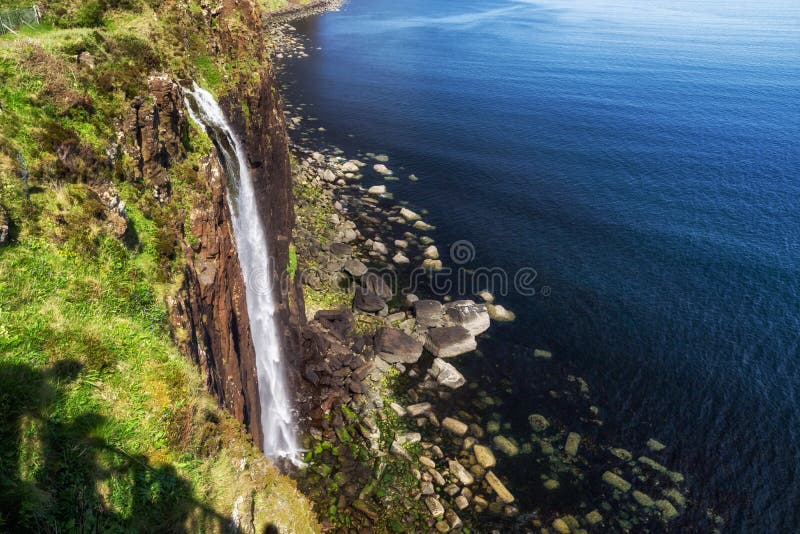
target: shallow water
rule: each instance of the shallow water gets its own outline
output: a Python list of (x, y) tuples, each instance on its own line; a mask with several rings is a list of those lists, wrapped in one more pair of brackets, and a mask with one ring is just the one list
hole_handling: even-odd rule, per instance
[[(602, 440), (643, 454), (646, 439), (654, 436), (670, 446), (660, 457), (669, 468), (685, 473), (692, 502), (683, 525), (705, 528), (705, 509), (712, 508), (727, 520), (725, 531), (796, 531), (800, 526), (800, 361), (800, 99), (800, 4), (779, 0), (747, 3), (680, 1), (665, 7), (654, 1), (425, 1), (353, 0), (340, 11), (304, 20), (296, 25), (317, 51), (287, 65), (289, 101), (306, 104), (304, 126), (326, 128), (317, 137), (343, 148), (349, 157), (361, 150), (386, 154), (400, 181), (387, 183), (390, 190), (416, 210), (426, 209), (441, 251), (460, 240), (470, 240), (475, 256), (465, 267), (499, 267), (512, 274), (523, 268), (535, 268), (534, 297), (511, 292), (497, 300), (517, 313), (516, 323), (500, 326), (480, 345), (485, 357), (462, 357), (458, 363), (507, 400), (499, 410), (519, 436), (526, 435), (525, 416), (546, 404), (546, 387), (529, 355), (534, 347), (550, 348), (556, 356), (549, 367), (586, 378), (604, 422)], [(536, 485), (522, 460), (505, 467), (516, 486)], [(523, 504), (540, 498), (533, 488)], [(383, 182), (375, 175), (366, 184)]]

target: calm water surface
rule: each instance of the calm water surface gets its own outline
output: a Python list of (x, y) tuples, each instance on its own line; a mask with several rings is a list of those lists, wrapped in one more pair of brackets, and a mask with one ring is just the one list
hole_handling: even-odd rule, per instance
[[(686, 473), (692, 502), (683, 525), (705, 530), (705, 509), (712, 508), (726, 519), (726, 532), (795, 532), (800, 530), (800, 128), (800, 3), (782, 0), (744, 2), (623, 0), (578, 1), (440, 0), (353, 0), (342, 10), (297, 23), (314, 50), (310, 57), (289, 63), (287, 96), (325, 127), (324, 138), (354, 156), (358, 150), (389, 154), (389, 164), (404, 180), (387, 185), (414, 209), (427, 209), (441, 250), (464, 238), (476, 247), (472, 267), (535, 268), (538, 296), (507, 295), (498, 300), (518, 314), (514, 324), (498, 327), (482, 346), (485, 357), (458, 361), (476, 377), (486, 372), (513, 382), (503, 409), (521, 435), (538, 397), (531, 347), (551, 348), (557, 365), (588, 380), (604, 421), (603, 438), (640, 454), (645, 440), (654, 436), (670, 446), (661, 457), (670, 468)], [(516, 487), (534, 484), (519, 461), (508, 475)], [(416, 183), (404, 178), (412, 172), (421, 179)]]

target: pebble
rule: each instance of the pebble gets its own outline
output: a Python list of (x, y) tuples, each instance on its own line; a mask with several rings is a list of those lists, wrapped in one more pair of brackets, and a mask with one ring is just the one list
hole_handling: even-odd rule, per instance
[(487, 469), (496, 466), (496, 459), (492, 451), (487, 447), (476, 443), (473, 447), (473, 451), (475, 455), (477, 461), (482, 467)]
[(486, 473), (486, 480), (489, 485), (495, 492), (500, 500), (501, 501), (507, 504), (514, 502), (515, 498), (500, 480), (491, 470)]
[(635, 489), (632, 493), (633, 498), (643, 507), (653, 507), (654, 503), (653, 499), (647, 495)]
[(454, 501), (456, 506), (459, 510), (463, 510), (467, 508), (469, 506), (469, 502), (467, 498), (462, 495), (460, 495), (456, 497), (455, 501)]
[(437, 498), (431, 496), (425, 498), (425, 503), (432, 516), (437, 518), (444, 516), (444, 508), (440, 502)]
[(441, 423), (443, 428), (456, 435), (460, 436), (464, 436), (468, 430), (468, 426), (464, 423), (456, 419), (449, 417), (445, 417)]
[(519, 447), (510, 440), (504, 436), (499, 435), (494, 437), (493, 441), (495, 445), (498, 449), (504, 453), (509, 456), (515, 456), (519, 454)]
[(581, 436), (577, 433), (571, 432), (567, 437), (564, 450), (570, 456), (576, 457), (579, 446), (581, 440)]
[(385, 185), (374, 185), (376, 186), (372, 186), (366, 191), (370, 194), (381, 195), (386, 193), (387, 189)]
[[(450, 471), (459, 481), (463, 485), (467, 486), (472, 484), (476, 481), (473, 476), (461, 463), (456, 460), (450, 460), (448, 464)], [(458, 488), (455, 492), (458, 493)]]

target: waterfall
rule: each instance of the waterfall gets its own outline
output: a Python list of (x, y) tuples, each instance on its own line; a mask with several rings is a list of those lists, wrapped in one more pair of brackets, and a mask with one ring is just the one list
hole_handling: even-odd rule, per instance
[(258, 211), (253, 182), (242, 143), (229, 124), (214, 97), (195, 83), (192, 90), (186, 90), (188, 114), (198, 124), (204, 126), (217, 147), (229, 184), (228, 204), (231, 212), (236, 243), (246, 291), (246, 299), (252, 337), (255, 350), (261, 413), (261, 424), (264, 436), (263, 447), (266, 456), (273, 458), (287, 458), (294, 462), (298, 462), (299, 450), (296, 439), (286, 377), (275, 317), (275, 304), (271, 281), (272, 275), (265, 228)]

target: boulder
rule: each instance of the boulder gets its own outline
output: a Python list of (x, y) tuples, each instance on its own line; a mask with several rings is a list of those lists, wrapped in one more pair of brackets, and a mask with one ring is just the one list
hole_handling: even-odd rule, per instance
[(427, 258), (434, 260), (439, 259), (439, 253), (438, 248), (434, 245), (430, 245), (423, 251), (423, 255)]
[(374, 241), (372, 244), (372, 250), (380, 254), (384, 255), (388, 254), (388, 250), (387, 246), (383, 243), (378, 241)]
[(514, 502), (515, 498), (500, 480), (492, 471), (488, 471), (485, 478), (490, 487), (494, 490), (497, 495), (499, 500), (507, 504)]
[(510, 322), (515, 320), (516, 316), (512, 311), (508, 310), (501, 305), (487, 304), (487, 310), (492, 320), (500, 322)]
[(435, 356), (442, 358), (449, 358), (473, 351), (477, 348), (477, 343), (474, 336), (462, 326), (451, 326), (451, 327), (430, 328), (425, 344), (425, 348)]
[(473, 475), (459, 462), (456, 460), (450, 460), (448, 463), (449, 470), (458, 480), (462, 485), (469, 485), (473, 484), (475, 480)]
[(449, 322), (454, 325), (458, 325), (463, 327), (475, 336), (487, 330), (490, 326), (490, 318), (487, 310), (485, 304), (477, 304), (470, 300), (460, 300), (449, 303), (444, 306), (446, 315)]
[(565, 445), (565, 451), (568, 455), (573, 457), (577, 455), (578, 448), (581, 440), (581, 436), (574, 432), (568, 434)]
[(378, 195), (382, 195), (386, 193), (387, 189), (385, 185), (377, 185), (369, 188), (367, 192), (370, 194)]
[(431, 412), (432, 408), (431, 403), (427, 402), (423, 402), (421, 403), (414, 404), (406, 407), (406, 411), (411, 417), (415, 417), (426, 414)]
[(464, 436), (468, 430), (468, 426), (464, 423), (456, 419), (449, 417), (445, 417), (441, 423), (443, 428), (454, 434), (458, 436)]
[(398, 329), (385, 327), (379, 330), (375, 338), (375, 351), (380, 358), (389, 363), (414, 363), (418, 361), (422, 353), (423, 347), (422, 343)]
[(344, 243), (336, 242), (331, 244), (330, 250), (334, 255), (343, 257), (351, 255), (352, 251), (352, 247)]
[(368, 269), (366, 265), (360, 261), (356, 259), (351, 258), (346, 261), (343, 268), (349, 274), (356, 278), (360, 277), (367, 273)]
[(421, 220), (417, 220), (413, 225), (413, 227), (419, 230), (424, 231), (429, 231), (435, 229), (435, 227), (429, 224), (428, 224)]
[(383, 299), (374, 293), (368, 292), (359, 287), (355, 288), (353, 304), (356, 309), (370, 313), (377, 313), (387, 308), (387, 306)]
[(374, 165), (373, 166), (373, 170), (379, 174), (386, 176), (387, 175), (391, 175), (392, 171), (383, 164), (376, 164)]
[(415, 221), (421, 218), (418, 214), (407, 208), (404, 207), (400, 209), (400, 215), (407, 221)]
[(510, 456), (515, 456), (519, 454), (519, 447), (513, 442), (509, 439), (501, 435), (493, 437), (493, 441), (496, 447), (507, 455)]
[(348, 172), (355, 173), (359, 171), (359, 167), (358, 166), (354, 161), (350, 160), (343, 164), (341, 168), (343, 172)]
[(532, 429), (536, 432), (541, 432), (545, 430), (549, 427), (549, 423), (547, 419), (543, 416), (539, 414), (533, 414), (528, 417), (528, 421)]
[(414, 312), (416, 317), (417, 323), (425, 327), (437, 327), (442, 326), (444, 316), (443, 314), (444, 310), (442, 304), (434, 300), (429, 300), (419, 300), (413, 303)]
[(476, 443), (473, 447), (473, 451), (475, 455), (477, 461), (483, 468), (488, 469), (496, 465), (496, 459), (492, 451), (487, 447)]
[(443, 269), (443, 263), (441, 260), (437, 259), (425, 258), (422, 263), (422, 267), (424, 270), (435, 271), (439, 271)]
[(400, 252), (397, 252), (392, 258), (392, 260), (395, 264), (400, 265), (406, 265), (410, 263), (410, 259)]
[(393, 295), (393, 289), (385, 282), (383, 278), (376, 273), (368, 272), (361, 277), (361, 285), (367, 292), (372, 293), (387, 301), (391, 299)]
[(436, 380), (438, 384), (452, 389), (456, 389), (462, 386), (466, 383), (465, 377), (452, 365), (440, 358), (435, 358), (431, 367), (428, 372)]

